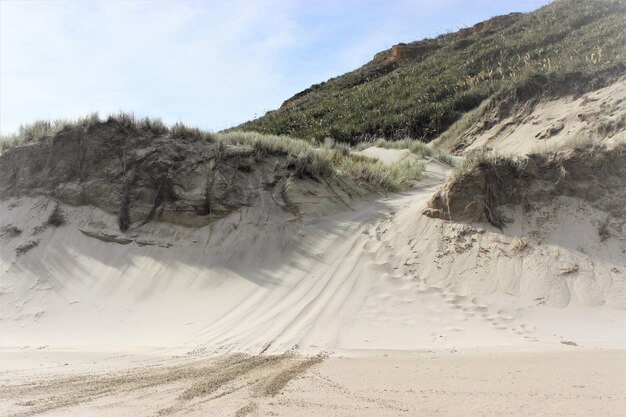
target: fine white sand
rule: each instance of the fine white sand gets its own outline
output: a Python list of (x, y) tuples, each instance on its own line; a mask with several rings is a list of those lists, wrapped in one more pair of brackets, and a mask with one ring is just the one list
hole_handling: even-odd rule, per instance
[(297, 415), (302, 416), (512, 416), (621, 416), (626, 408), (625, 375), (626, 351), (592, 350), (563, 346), (559, 351), (534, 352), (474, 350), (454, 353), (433, 350), (405, 352), (372, 350), (327, 358), (305, 358), (285, 356), (209, 357), (201, 355), (169, 356), (162, 352), (113, 354), (109, 353), (23, 349), (19, 351), (0, 350), (3, 366), (11, 362), (12, 370), (0, 372), (0, 415), (91, 416), (165, 415), (198, 416), (216, 415), (235, 416)]
[[(619, 415), (625, 396), (614, 387), (625, 385), (626, 303), (624, 237), (620, 230), (603, 240), (597, 234), (602, 215), (575, 198), (559, 198), (534, 214), (506, 213), (515, 220), (503, 233), (487, 226), (454, 224), (421, 216), (421, 211), (448, 171), (431, 163), (431, 183), (407, 192), (351, 205), (343, 212), (301, 217), (249, 207), (203, 228), (193, 229), (156, 222), (120, 234), (115, 217), (91, 207), (61, 206), (68, 223), (43, 227), (56, 203), (42, 197), (1, 200), (1, 228), (18, 227), (21, 233), (5, 233), (0, 239), (0, 355), (2, 411), (6, 414), (85, 415), (173, 414), (290, 415), (451, 415)], [(288, 352), (303, 356), (267, 359)], [(322, 195), (308, 202), (321, 207)], [(281, 389), (262, 388), (268, 380)], [(331, 357), (316, 361), (319, 352)], [(232, 358), (236, 351), (250, 356)]]
[(389, 149), (373, 146), (354, 153), (377, 159), (387, 165), (405, 162), (417, 162), (419, 158), (417, 156), (407, 149)]
[[(91, 207), (63, 207), (69, 223), (34, 233), (52, 208), (44, 198), (2, 201), (2, 222), (21, 228), (22, 234), (2, 240), (0, 326), (1, 346), (79, 346), (120, 350), (140, 346), (183, 346), (190, 350), (199, 346), (216, 352), (279, 353), (294, 349), (304, 353), (331, 352), (349, 349), (406, 349), (552, 345), (569, 340), (586, 346), (613, 347), (626, 345), (626, 299), (624, 237), (617, 232), (603, 242), (597, 231), (601, 215), (573, 198), (560, 198), (534, 216), (508, 215), (518, 219), (503, 232), (481, 225), (456, 225), (420, 215), (426, 200), (436, 190), (435, 186), (372, 201), (351, 210), (321, 218), (294, 220), (281, 214), (268, 220), (251, 208), (248, 213), (236, 213), (205, 228), (191, 229), (155, 223), (134, 231), (136, 241), (126, 244), (107, 242), (83, 234), (80, 230), (109, 235), (117, 234), (115, 218)], [(16, 247), (38, 240), (39, 245), (18, 256)]]
[(496, 123), (486, 131), (471, 135), (471, 144), (466, 148), (466, 152), (482, 149), (491, 149), (497, 153), (521, 155), (540, 151), (557, 149), (569, 140), (596, 138), (603, 141), (614, 142), (626, 139), (626, 128), (623, 123), (626, 118), (626, 107), (623, 102), (626, 95), (626, 79), (622, 79), (608, 86), (578, 97), (569, 96), (554, 100), (542, 101), (533, 106), (526, 106), (519, 109), (510, 116)]

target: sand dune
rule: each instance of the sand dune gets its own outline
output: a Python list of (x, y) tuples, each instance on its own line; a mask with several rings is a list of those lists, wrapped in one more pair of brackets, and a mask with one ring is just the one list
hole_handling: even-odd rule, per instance
[[(23, 231), (20, 235), (3, 237), (2, 266), (1, 346), (94, 346), (122, 349), (137, 346), (175, 346), (190, 350), (200, 347), (214, 352), (279, 353), (294, 350), (302, 353), (333, 352), (356, 349), (393, 349), (458, 348), (476, 346), (508, 346), (553, 345), (568, 339), (589, 346), (613, 347), (625, 344), (626, 298), (622, 237), (600, 241), (591, 209), (572, 198), (562, 198), (533, 217), (511, 214), (517, 221), (503, 234), (489, 227), (448, 223), (419, 214), (438, 185), (364, 203), (344, 212), (320, 218), (312, 217), (296, 220), (282, 212), (265, 218), (253, 206), (204, 228), (192, 229), (161, 223), (148, 224), (131, 236), (116, 237), (116, 218), (94, 208), (61, 206), (70, 223), (38, 230), (55, 205), (42, 197), (3, 201), (3, 226), (11, 225)], [(40, 243), (23, 254), (17, 253), (31, 242)], [(568, 219), (569, 227), (551, 227)], [(544, 235), (536, 234), (540, 221)], [(578, 317), (575, 328), (571, 324), (572, 317)], [(586, 230), (587, 235), (573, 243)]]
[(481, 129), (479, 122), (463, 136), (468, 146), (464, 147), (464, 152), (489, 149), (502, 154), (524, 155), (529, 153), (556, 149), (573, 139), (584, 139), (595, 138), (602, 141), (611, 142), (623, 141), (626, 137), (624, 122), (626, 118), (626, 110), (623, 102), (626, 95), (626, 79), (622, 78), (609, 86), (587, 93), (580, 97), (568, 96), (552, 100), (545, 100), (535, 104), (522, 106), (509, 116), (495, 123), (491, 123), (488, 129)]
[[(125, 233), (118, 232), (117, 218), (94, 207), (60, 205), (46, 197), (11, 198), (1, 201), (2, 233), (0, 296), (0, 410), (7, 415), (130, 415), (269, 415), (431, 415), (435, 413), (473, 415), (590, 415), (619, 415), (626, 400), (614, 387), (623, 385), (626, 314), (624, 239), (620, 234), (598, 235), (599, 212), (575, 197), (560, 197), (530, 215), (509, 208), (506, 215), (514, 220), (503, 232), (484, 224), (454, 223), (422, 216), (423, 208), (451, 170), (431, 161), (426, 166), (427, 178), (413, 189), (400, 194), (351, 201), (345, 210), (316, 209), (295, 215), (265, 202), (241, 209), (205, 227), (193, 228), (154, 221)], [(55, 227), (47, 221), (54, 211), (63, 213), (66, 223)], [(310, 207), (322, 207), (324, 196), (311, 196)], [(537, 407), (526, 406), (539, 391), (544, 396)], [(489, 392), (475, 391), (483, 380), (495, 387)], [(568, 381), (581, 381), (563, 389), (560, 376), (567, 374)], [(585, 382), (591, 368), (600, 379), (592, 384)], [(493, 382), (505, 380), (512, 385), (508, 390)], [(537, 376), (544, 380), (542, 387), (536, 385)]]

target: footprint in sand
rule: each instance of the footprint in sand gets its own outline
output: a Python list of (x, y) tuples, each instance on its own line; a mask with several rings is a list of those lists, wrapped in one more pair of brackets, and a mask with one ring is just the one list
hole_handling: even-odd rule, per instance
[(414, 291), (420, 294), (440, 294), (442, 290), (440, 288), (431, 286), (419, 285)]
[(520, 326), (509, 329), (516, 334), (523, 337), (528, 340), (534, 341), (538, 341), (539, 339), (531, 335), (535, 332), (535, 327), (533, 326), (529, 326), (525, 324), (521, 324)]
[(477, 297), (473, 297), (475, 298), (472, 298), (471, 303), (477, 306), (486, 307), (487, 307), (487, 303), (486, 305), (480, 298)]
[(370, 253), (375, 252), (373, 253), (377, 252), (380, 248), (380, 243), (376, 241), (372, 240), (368, 240), (363, 246), (363, 250)]
[(390, 283), (395, 284), (395, 286), (399, 288), (403, 285), (402, 277), (397, 275), (393, 275), (385, 273), (382, 276), (383, 281), (392, 282)]
[(451, 293), (448, 293), (443, 296), (447, 303), (452, 304), (459, 304), (464, 301), (468, 298), (465, 296), (459, 295)]
[(487, 305), (477, 298), (473, 298), (470, 302), (471, 303), (465, 303), (463, 307), (463, 311), (473, 316), (477, 313), (485, 313), (489, 310), (488, 309)]
[(497, 311), (498, 317), (500, 320), (505, 321), (510, 321), (514, 319), (515, 317), (511, 312), (507, 310), (502, 309)]

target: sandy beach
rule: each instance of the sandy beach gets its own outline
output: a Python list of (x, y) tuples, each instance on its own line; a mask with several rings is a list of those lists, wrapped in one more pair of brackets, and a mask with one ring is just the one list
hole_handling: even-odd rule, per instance
[(0, 414), (10, 416), (122, 416), (135, 415), (158, 416), (166, 415), (195, 416), (211, 415), (228, 416), (302, 415), (369, 416), (621, 416), (626, 407), (625, 378), (626, 351), (622, 350), (588, 350), (566, 346), (546, 351), (485, 350), (449, 351), (355, 351), (323, 357), (225, 355), (217, 358), (197, 352), (179, 356), (156, 351), (127, 353), (113, 352), (104, 353), (24, 349), (1, 351), (2, 369), (0, 376)]

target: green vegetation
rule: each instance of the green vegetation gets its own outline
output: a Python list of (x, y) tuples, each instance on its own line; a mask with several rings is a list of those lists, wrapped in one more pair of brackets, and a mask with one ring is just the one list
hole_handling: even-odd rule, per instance
[[(470, 213), (478, 208), (484, 212), (485, 219), (500, 229), (507, 222), (497, 207), (508, 204), (525, 204), (533, 198), (552, 198), (558, 195), (576, 196), (588, 200), (594, 207), (623, 215), (623, 184), (626, 150), (626, 145), (619, 141), (610, 146), (605, 143), (592, 139), (574, 138), (560, 146), (521, 156), (507, 156), (481, 151), (469, 153), (463, 163), (457, 167), (450, 180), (431, 202), (432, 212), (442, 212), (445, 218), (463, 219), (466, 212)], [(598, 234), (606, 239), (606, 226), (599, 225)], [(549, 187), (536, 187), (542, 183)]]
[[(609, 0), (558, 0), (532, 13), (511, 16), (509, 25), (492, 32), (479, 32), (461, 36), (457, 33), (450, 33), (419, 43), (432, 48), (420, 58), (398, 61), (383, 58), (374, 60), (357, 70), (314, 86), (293, 97), (280, 109), (228, 132), (215, 134), (178, 123), (168, 127), (161, 119), (137, 118), (133, 114), (120, 113), (103, 120), (96, 114), (75, 120), (39, 121), (20, 127), (18, 132), (0, 141), (2, 152), (11, 147), (52, 138), (63, 138), (68, 133), (76, 133), (81, 137), (108, 128), (121, 135), (152, 139), (166, 136), (173, 139), (219, 143), (221, 147), (249, 147), (256, 157), (276, 155), (285, 156), (295, 177), (328, 178), (338, 174), (388, 190), (397, 189), (409, 181), (419, 178), (423, 168), (421, 163), (389, 166), (370, 158), (353, 154), (352, 150), (373, 146), (391, 149), (407, 149), (422, 159), (428, 157), (452, 164), (452, 158), (438, 149), (450, 149), (467, 129), (492, 110), (505, 113), (521, 103), (546, 95), (581, 93), (626, 72), (626, 33), (623, 22), (626, 17), (626, 2)], [(474, 153), (457, 169), (456, 178), (497, 156)], [(626, 122), (623, 118), (605, 121), (597, 127), (602, 133), (620, 130)], [(436, 138), (434, 144), (424, 144)]]
[[(538, 158), (542, 159), (559, 160), (569, 153), (578, 154), (584, 154), (586, 158), (592, 161), (604, 160), (609, 152), (609, 147), (604, 143), (594, 138), (576, 136), (559, 144), (534, 150), (526, 156), (519, 156), (503, 155), (492, 152), (482, 151), (474, 151), (468, 154), (460, 165), (456, 167), (452, 177), (452, 181), (461, 179), (472, 173), (475, 169), (482, 169), (487, 166), (497, 166), (499, 170), (506, 169), (510, 172), (518, 172), (525, 168), (528, 163), (529, 159)], [(615, 148), (623, 150), (626, 145), (626, 140), (617, 140), (614, 144)], [(609, 168), (605, 167), (595, 174), (601, 174)], [(566, 176), (566, 171), (561, 173)]]
[(423, 163), (405, 163), (389, 166), (375, 159), (363, 156), (351, 154), (350, 149), (343, 146), (337, 146), (333, 141), (326, 141), (322, 147), (316, 147), (307, 141), (286, 136), (264, 135), (253, 132), (234, 131), (215, 135), (217, 140), (226, 145), (237, 146), (250, 146), (257, 155), (278, 155), (288, 157), (297, 177), (316, 177), (327, 178), (338, 174), (352, 179), (358, 182), (362, 182), (387, 191), (396, 190), (409, 182), (420, 178), (423, 170)]
[[(192, 128), (188, 127), (180, 122), (176, 122), (169, 130), (173, 138), (185, 138), (201, 140), (212, 140), (212, 134), (208, 132), (203, 131), (196, 127)], [(168, 133), (165, 129), (163, 133)]]
[(422, 59), (401, 63), (374, 60), (357, 70), (314, 86), (295, 96), (287, 105), (258, 119), (241, 125), (238, 129), (273, 134), (285, 134), (318, 141), (328, 137), (336, 141), (354, 144), (382, 137), (395, 140), (408, 137), (429, 141), (445, 131), (464, 114), (480, 105), (486, 99), (503, 90), (533, 93), (532, 86), (542, 89), (542, 85), (533, 84), (537, 76), (553, 77), (559, 74), (579, 72), (583, 74), (614, 68), (623, 73), (626, 60), (624, 22), (626, 18), (626, 2), (609, 0), (558, 0), (532, 13), (521, 15), (508, 27), (494, 33), (474, 33), (462, 39), (454, 32), (426, 41), (438, 48)]
[(492, 152), (477, 151), (471, 153), (464, 158), (462, 163), (458, 166), (456, 168), (451, 177), (451, 181), (459, 180), (470, 174), (477, 169), (482, 169), (487, 166), (501, 166), (506, 165), (512, 168), (517, 168), (519, 162), (519, 158), (500, 155), (498, 155)]
[(0, 138), (0, 151), (4, 151), (12, 147), (43, 140), (43, 139), (55, 137), (63, 133), (74, 132), (86, 133), (98, 125), (110, 123), (115, 124), (118, 129), (124, 133), (145, 134), (155, 136), (167, 134), (171, 132), (172, 136), (178, 138), (187, 137), (195, 139), (211, 140), (213, 134), (201, 131), (197, 128), (189, 128), (179, 123), (170, 128), (159, 118), (147, 118), (139, 119), (130, 113), (121, 112), (110, 116), (104, 121), (100, 119), (98, 112), (93, 114), (73, 120), (39, 121), (20, 126), (17, 133)]
[[(626, 66), (620, 64), (588, 73), (570, 73), (534, 74), (518, 81), (485, 100), (476, 108), (467, 112), (448, 129), (430, 143), (436, 149), (445, 149), (453, 152), (464, 146), (464, 139), (469, 139), (476, 134), (490, 128), (499, 121), (507, 117), (514, 115), (517, 110), (529, 108), (529, 102), (536, 102), (542, 98), (553, 98), (568, 94), (579, 96), (609, 84), (615, 81), (626, 72)], [(626, 115), (619, 118), (601, 120), (597, 122), (596, 132), (600, 136), (607, 137), (623, 128), (626, 124)], [(615, 108), (606, 109), (609, 115), (618, 110), (619, 104), (614, 104)]]
[[(287, 136), (265, 135), (254, 132), (235, 131), (215, 134), (177, 123), (170, 128), (159, 119), (138, 119), (127, 113), (119, 113), (102, 120), (95, 114), (72, 121), (62, 120), (53, 122), (37, 121), (28, 125), (21, 126), (17, 134), (2, 140), (3, 152), (13, 147), (41, 141), (47, 139), (62, 139), (65, 133), (74, 132), (86, 135), (99, 128), (109, 128), (121, 135), (133, 135), (154, 138), (168, 135), (173, 139), (186, 139), (194, 141), (218, 142), (222, 147), (251, 147), (255, 156), (260, 157), (273, 155), (286, 157), (290, 167), (297, 178), (329, 178), (338, 174), (348, 177), (358, 182), (366, 183), (383, 190), (397, 190), (409, 182), (420, 178), (423, 168), (423, 163), (410, 163), (388, 166), (373, 158), (352, 154), (352, 148), (329, 139), (317, 147), (309, 141), (294, 138)], [(406, 147), (421, 156), (434, 154), (424, 144), (413, 141), (389, 143), (389, 147), (399, 148)]]
[(78, 127), (82, 128), (90, 124), (94, 119), (98, 121), (98, 115), (94, 114), (74, 121), (58, 120), (53, 122), (47, 121), (36, 121), (30, 124), (21, 125), (17, 133), (0, 138), (0, 150), (4, 151), (12, 147), (32, 142), (37, 142), (47, 137), (54, 137), (70, 127)]
[(492, 98), (487, 98), (477, 107), (463, 114), (460, 118), (438, 137), (432, 141), (432, 146), (437, 149), (451, 149), (454, 144), (457, 143), (462, 134), (466, 132), (468, 128), (475, 124), (492, 104)]

